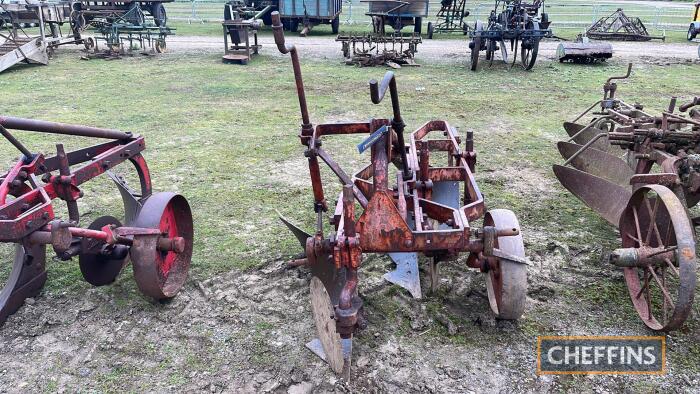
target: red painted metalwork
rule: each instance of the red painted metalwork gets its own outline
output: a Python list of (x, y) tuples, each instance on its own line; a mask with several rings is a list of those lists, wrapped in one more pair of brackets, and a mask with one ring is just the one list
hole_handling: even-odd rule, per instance
[[(484, 199), (473, 175), (476, 156), (473, 150), (472, 133), (467, 133), (465, 148), (461, 147), (456, 130), (445, 121), (437, 120), (428, 122), (411, 133), (406, 143), (396, 80), (392, 72), (387, 73), (380, 83), (370, 80), (370, 98), (378, 105), (388, 90), (391, 95), (392, 119), (372, 119), (367, 122), (311, 125), (297, 52), (293, 45), (286, 45), (278, 13), (272, 13), (276, 44), (282, 53), (291, 53), (302, 118), (301, 141), (306, 148), (314, 197), (314, 209), (318, 217), (315, 235), (310, 235), (283, 220), (305, 248), (306, 260), (294, 262), (295, 266), (306, 265), (323, 282), (334, 305), (337, 330), (343, 338), (349, 338), (362, 320), (360, 312), (362, 303), (357, 292), (358, 271), (363, 253), (419, 253), (431, 258), (436, 262), (454, 258), (461, 253), (470, 253), (470, 266), (486, 271), (504, 264), (514, 264), (521, 275), (518, 283), (508, 288), (518, 288), (518, 294), (507, 294), (502, 297), (505, 312), (498, 314), (501, 318), (516, 319), (522, 314), (526, 288), (524, 251), (515, 216), (498, 216), (507, 227), (487, 226), (473, 229), (471, 222), (485, 215)], [(371, 144), (370, 163), (350, 176), (321, 147), (322, 136), (342, 135), (363, 135), (368, 137), (366, 148)], [(318, 156), (329, 166), (344, 187), (336, 203), (331, 222), (334, 232), (325, 237), (321, 210), (326, 211), (324, 187), (320, 174)], [(452, 182), (454, 193), (451, 197), (456, 202), (447, 204), (436, 201), (436, 182)], [(509, 249), (499, 250), (495, 240), (499, 238), (516, 238), (520, 246), (515, 256)], [(396, 168), (396, 184), (393, 184), (392, 167)], [(356, 201), (362, 209), (356, 219)], [(446, 165), (435, 164), (441, 157)], [(510, 308), (504, 306), (510, 302), (517, 306)]]
[[(161, 226), (138, 225), (139, 221), (148, 222), (142, 218), (151, 214), (139, 208), (152, 199), (150, 173), (141, 152), (146, 148), (143, 137), (115, 130), (0, 116), (0, 133), (20, 151), (23, 155), (13, 167), (3, 175), (0, 184), (0, 241), (18, 244), (13, 273), (0, 292), (0, 324), (22, 305), (24, 299), (36, 295), (45, 281), (45, 245), (51, 245), (60, 259), (67, 260), (77, 255), (81, 257), (81, 269), (88, 280), (97, 285), (111, 283), (122, 267), (127, 254), (149, 256), (141, 260), (142, 264), (158, 265), (161, 270), (161, 281), (166, 281), (176, 261), (188, 268), (192, 245), (191, 218), (174, 213), (171, 207), (157, 218)], [(126, 226), (110, 224), (87, 228), (78, 227), (79, 214), (77, 200), (84, 197), (80, 185), (106, 172), (125, 161), (131, 161), (139, 177), (140, 191), (134, 194), (120, 181), (115, 180), (122, 190), (122, 197), (134, 216)], [(31, 153), (7, 129), (110, 139), (113, 141), (67, 153), (61, 144), (57, 144), (57, 155), (48, 157), (41, 153)], [(64, 200), (68, 207), (69, 221), (56, 219), (52, 203), (56, 199)], [(181, 268), (178, 272), (179, 286), (171, 286), (166, 293), (157, 298), (173, 297), (188, 271)], [(183, 196), (166, 197), (178, 202), (180, 209), (190, 211)], [(99, 218), (96, 222), (119, 223), (111, 216), (107, 221)], [(111, 261), (115, 262), (108, 271), (101, 272)]]

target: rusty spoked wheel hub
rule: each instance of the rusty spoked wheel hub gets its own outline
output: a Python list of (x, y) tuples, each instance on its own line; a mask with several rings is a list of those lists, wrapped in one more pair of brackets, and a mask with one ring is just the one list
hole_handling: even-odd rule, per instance
[(620, 219), (620, 230), (623, 248), (615, 250), (610, 257), (613, 264), (623, 267), (626, 282), (632, 302), (637, 312), (646, 325), (652, 329), (662, 331), (670, 331), (679, 328), (690, 314), (696, 283), (696, 264), (694, 231), (685, 207), (671, 190), (661, 185), (647, 185), (637, 190), (632, 196)]
[[(159, 229), (161, 235), (136, 237), (130, 251), (134, 272), (135, 279), (142, 293), (158, 300), (172, 298), (184, 284), (190, 267), (193, 247), (193, 224), (191, 212), (189, 205), (183, 196), (168, 192), (160, 192), (148, 198), (132, 226), (144, 228)], [(180, 244), (175, 247), (164, 248), (160, 243), (164, 240), (171, 240)]]

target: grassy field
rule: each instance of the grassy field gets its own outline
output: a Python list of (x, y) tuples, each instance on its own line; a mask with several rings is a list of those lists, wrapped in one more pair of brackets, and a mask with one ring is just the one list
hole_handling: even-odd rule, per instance
[[(172, 54), (151, 59), (126, 59), (118, 62), (82, 61), (67, 55), (58, 58), (48, 67), (29, 67), (6, 72), (0, 80), (1, 104), (10, 115), (130, 130), (145, 136), (148, 146), (145, 155), (151, 167), (155, 190), (172, 190), (186, 195), (194, 209), (197, 233), (194, 275), (203, 277), (234, 268), (246, 268), (289, 253), (292, 244), (274, 218), (274, 208), (312, 225), (309, 193), (301, 147), (296, 136), (299, 116), (292, 74), (287, 60), (260, 55), (248, 68), (237, 68), (219, 63), (217, 54), (204, 57)], [(430, 65), (400, 71), (399, 82), (407, 125), (413, 128), (430, 119), (447, 119), (461, 130), (474, 129), (481, 171), (495, 171), (501, 168), (525, 168), (551, 180), (550, 165), (559, 159), (553, 143), (563, 136), (560, 124), (600, 96), (601, 84), (610, 74), (622, 71), (622, 66), (576, 67), (554, 64), (538, 66), (534, 72), (491, 70), (473, 73), (463, 67)], [(370, 77), (382, 77), (382, 69), (362, 69), (318, 61), (304, 64), (311, 113), (315, 123), (332, 120), (390, 116), (386, 106), (372, 106), (368, 98), (367, 82)], [(558, 188), (526, 199), (498, 183), (484, 186), (490, 206), (511, 206), (529, 226), (558, 222), (565, 227), (550, 235), (566, 243), (576, 240), (565, 236), (577, 227), (581, 215), (602, 235), (613, 236), (608, 227)], [(635, 69), (633, 80), (619, 88), (624, 96), (652, 107), (663, 107), (670, 96), (688, 97), (690, 81), (696, 80), (692, 65), (657, 68), (643, 65)], [(119, 205), (118, 193), (106, 183), (87, 194), (86, 202), (99, 193), (107, 204), (88, 205), (91, 214), (108, 214)], [(31, 149), (54, 152), (53, 142), (43, 136), (21, 134)], [(285, 178), (299, 177), (291, 184), (275, 174), (291, 164), (298, 173), (285, 172)], [(2, 146), (2, 156), (7, 159), (17, 156), (8, 143)], [(60, 266), (65, 275), (76, 276), (75, 267)], [(80, 147), (81, 139), (69, 139), (68, 147)], [(358, 138), (342, 141), (349, 151)]]
[[(289, 59), (262, 54), (245, 68), (221, 64), (219, 54), (168, 54), (152, 58), (133, 58), (116, 61), (80, 61), (74, 52), (57, 57), (49, 67), (25, 67), (4, 73), (0, 78), (0, 104), (7, 115), (115, 128), (145, 135), (147, 144), (145, 155), (152, 172), (154, 191), (176, 191), (187, 197), (194, 211), (196, 241), (189, 287), (219, 275), (256, 270), (270, 262), (287, 259), (299, 251), (297, 242), (277, 220), (275, 209), (309, 229), (313, 227), (312, 197), (302, 151), (297, 135), (300, 119)], [(611, 328), (623, 322), (641, 326), (631, 307), (619, 274), (604, 266), (597, 270), (599, 249), (617, 247), (616, 231), (559, 186), (551, 172), (551, 164), (561, 162), (554, 143), (565, 135), (561, 125), (600, 97), (604, 79), (623, 70), (624, 65), (616, 63), (584, 67), (545, 62), (529, 72), (496, 68), (473, 73), (463, 66), (429, 65), (399, 70), (398, 81), (403, 112), (408, 131), (431, 119), (447, 119), (463, 133), (474, 129), (478, 155), (477, 175), (489, 207), (515, 210), (522, 225), (529, 257), (545, 262), (530, 268), (531, 287), (546, 281), (557, 290), (559, 305), (573, 310), (582, 303), (599, 314), (589, 322), (584, 316), (575, 324), (594, 335), (600, 322)], [(303, 69), (313, 123), (390, 117), (389, 104), (370, 104), (367, 80), (383, 76), (383, 70), (339, 66), (336, 61), (305, 61)], [(665, 108), (671, 95), (687, 100), (700, 83), (696, 65), (655, 66), (643, 64), (636, 66), (632, 79), (621, 84), (618, 95), (630, 102), (640, 102), (651, 108)], [(122, 215), (117, 189), (105, 178), (86, 185), (86, 197), (81, 202), (84, 225), (101, 214)], [(44, 294), (77, 298), (90, 287), (80, 280), (78, 264), (56, 263), (50, 265), (50, 280)], [(553, 243), (583, 252), (587, 272), (596, 272), (574, 286), (561, 278), (560, 269), (571, 272), (568, 259), (553, 266), (539, 258), (548, 254)], [(697, 333), (698, 322), (695, 315), (680, 336), (688, 345), (671, 354), (670, 363), (697, 375), (700, 355), (697, 342), (688, 344)], [(368, 158), (353, 153), (361, 137), (341, 137), (324, 144), (350, 172)], [(523, 323), (521, 335), (536, 335), (553, 331), (548, 322), (558, 315), (544, 304), (536, 306)], [(18, 132), (20, 139), (34, 151), (54, 152), (54, 142), (64, 141), (69, 149), (83, 146), (87, 140), (56, 138)], [(3, 166), (18, 155), (7, 142), (0, 147)], [(561, 381), (576, 386), (585, 379)], [(134, 293), (135, 283), (121, 283)], [(131, 387), (116, 383), (112, 388)]]

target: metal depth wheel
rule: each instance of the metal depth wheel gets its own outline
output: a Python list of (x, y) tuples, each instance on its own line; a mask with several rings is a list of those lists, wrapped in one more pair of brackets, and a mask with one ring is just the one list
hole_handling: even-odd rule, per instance
[(311, 280), (310, 287), (310, 293), (312, 312), (314, 319), (318, 338), (321, 343), (326, 359), (332, 370), (337, 373), (342, 373), (345, 363), (343, 352), (342, 340), (336, 329), (336, 322), (334, 318), (335, 313), (333, 304), (324, 284), (318, 277), (314, 276)]
[(27, 254), (22, 245), (16, 243), (14, 262), (11, 270), (4, 285), (0, 291), (0, 326), (6, 321), (7, 317), (17, 311), (22, 305), (25, 299), (31, 297), (38, 295), (46, 282), (47, 276), (45, 268), (46, 252), (46, 246), (42, 245), (32, 246)]
[(131, 227), (160, 229), (163, 236), (168, 238), (181, 237), (186, 241), (183, 253), (177, 253), (173, 251), (161, 251), (157, 249), (157, 239), (153, 237), (135, 237), (134, 242), (130, 250), (135, 279), (141, 292), (158, 300), (166, 299), (174, 297), (184, 284), (188, 274), (193, 250), (193, 223), (191, 211), (186, 199), (182, 196), (171, 192), (161, 192), (153, 195), (147, 199)]
[(475, 27), (475, 35), (472, 40), (471, 57), (471, 71), (476, 71), (478, 66), (479, 54), (481, 49), (482, 41), (480, 34), (483, 30), (483, 26), (481, 22), (477, 21)]
[(646, 262), (630, 267), (624, 267), (624, 275), (633, 305), (640, 317), (649, 328), (659, 331), (669, 331), (679, 328), (690, 314), (696, 285), (696, 262), (694, 232), (686, 208), (671, 190), (661, 185), (647, 185), (637, 190), (630, 199), (620, 218), (620, 230), (623, 248), (631, 248), (639, 256), (645, 256), (646, 259), (636, 258)]
[[(526, 70), (530, 70), (534, 67), (538, 53), (539, 45), (539, 38), (532, 37), (527, 40), (521, 41), (521, 63), (522, 67)], [(531, 21), (527, 25), (527, 30), (534, 31), (539, 31), (539, 23)]]
[[(490, 305), (497, 318), (507, 320), (516, 320), (521, 317), (524, 311), (527, 292), (527, 265), (503, 259), (498, 259), (496, 264), (490, 264), (490, 269), (486, 279), (487, 291)], [(497, 228), (512, 228), (520, 230), (519, 223), (513, 211), (502, 209), (495, 209), (487, 212), (484, 218), (484, 226), (493, 226)], [(522, 233), (515, 236), (497, 237), (494, 246), (503, 252), (525, 259), (525, 253)]]
[[(87, 282), (95, 286), (101, 286), (113, 283), (127, 262), (128, 254), (128, 247), (121, 245), (115, 245), (107, 248), (105, 243), (94, 239), (84, 238), (82, 241), (82, 253), (79, 254), (79, 264), (82, 275)], [(88, 228), (92, 230), (100, 230), (104, 227), (110, 225), (121, 228), (121, 224), (119, 220), (110, 216), (103, 216), (98, 218), (90, 224)]]
[(167, 45), (165, 39), (166, 38), (157, 38), (159, 39), (155, 40), (154, 48), (157, 53), (165, 53), (167, 50)]

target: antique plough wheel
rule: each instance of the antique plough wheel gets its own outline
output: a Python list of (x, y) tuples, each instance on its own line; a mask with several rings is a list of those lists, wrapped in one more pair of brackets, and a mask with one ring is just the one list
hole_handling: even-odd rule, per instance
[(132, 226), (137, 227), (159, 229), (161, 234), (169, 238), (183, 237), (182, 252), (161, 251), (158, 247), (159, 236), (147, 237), (140, 237), (135, 239), (130, 251), (135, 279), (142, 293), (158, 300), (172, 298), (182, 287), (187, 277), (191, 260), (193, 244), (193, 222), (190, 208), (185, 198), (174, 193), (168, 192), (161, 192), (153, 195), (147, 199)]
[(684, 205), (670, 189), (660, 185), (646, 185), (634, 192), (620, 219), (620, 231), (623, 249), (616, 250), (611, 257), (624, 267), (624, 275), (632, 302), (640, 317), (649, 328), (661, 331), (671, 331), (679, 328), (690, 315), (696, 283), (696, 264), (694, 230)]
[[(524, 311), (527, 289), (527, 265), (501, 258), (490, 260), (490, 267), (486, 277), (487, 292), (491, 309), (499, 319), (510, 320), (516, 320), (521, 317)], [(484, 219), (484, 225), (499, 228), (513, 228), (520, 232), (520, 227), (517, 219), (513, 211), (502, 209), (495, 209), (487, 212)], [(497, 237), (494, 246), (506, 253), (524, 259), (525, 251), (521, 233), (515, 236), (505, 236)]]

